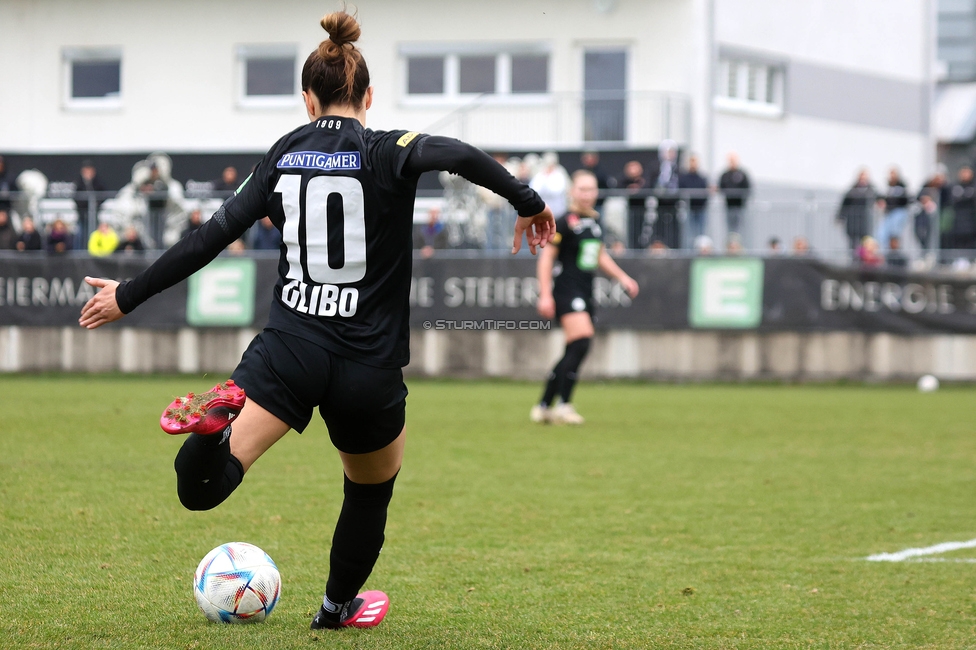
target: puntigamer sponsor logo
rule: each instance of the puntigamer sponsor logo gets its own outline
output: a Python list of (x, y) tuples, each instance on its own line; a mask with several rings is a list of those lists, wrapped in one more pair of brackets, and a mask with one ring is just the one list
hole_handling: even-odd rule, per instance
[(361, 166), (359, 152), (348, 152), (327, 153), (315, 152), (293, 152), (284, 154), (277, 164), (278, 169), (316, 169), (325, 171), (342, 170), (359, 170)]

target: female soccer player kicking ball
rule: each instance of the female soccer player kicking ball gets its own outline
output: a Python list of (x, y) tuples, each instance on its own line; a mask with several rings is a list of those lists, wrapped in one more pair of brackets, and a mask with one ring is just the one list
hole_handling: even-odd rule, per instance
[[(538, 259), (537, 270), (540, 292), (537, 307), (539, 314), (547, 319), (558, 318), (565, 335), (565, 353), (550, 373), (541, 401), (531, 408), (530, 417), (534, 423), (581, 424), (585, 421), (570, 403), (579, 368), (588, 351), (594, 333), (592, 291), (594, 272), (597, 268), (618, 281), (632, 298), (638, 295), (638, 284), (616, 264), (603, 245), (599, 214), (595, 209), (598, 193), (597, 179), (590, 171), (580, 170), (572, 175), (570, 211), (556, 222), (556, 234), (552, 245), (544, 250)], [(554, 265), (558, 260), (561, 268), (553, 283)], [(560, 401), (555, 407), (550, 406), (558, 393)]]
[(409, 290), (411, 278), (413, 207), (418, 177), (425, 171), (447, 169), (508, 199), (519, 213), (512, 252), (519, 250), (523, 233), (533, 254), (556, 234), (553, 216), (539, 196), (486, 154), (457, 140), (403, 131), (375, 131), (364, 128), (373, 93), (366, 64), (354, 43), (362, 33), (356, 19), (340, 11), (320, 21), (330, 37), (308, 56), (302, 72), (303, 95), (310, 122), (279, 139), (239, 189), (203, 226), (183, 239), (133, 280), (121, 284), (105, 279), (85, 279), (102, 290), (84, 306), (79, 324), (90, 329), (117, 320), (154, 295), (192, 275), (266, 214), (283, 235), (278, 277), (267, 327), (251, 343), (230, 380), (203, 394), (178, 399), (164, 411), (161, 423), (168, 433), (190, 433), (175, 460), (179, 499), (190, 510), (208, 510), (223, 502), (237, 487), (252, 464), (291, 429), (303, 432), (317, 407), (344, 464), (344, 499), (331, 546), (330, 570), (322, 606), (311, 623), (311, 628), (372, 627), (382, 620), (389, 602), (382, 592), (357, 593), (370, 574), (383, 544), (388, 505), (403, 456), (406, 389), (400, 369), (409, 362)]

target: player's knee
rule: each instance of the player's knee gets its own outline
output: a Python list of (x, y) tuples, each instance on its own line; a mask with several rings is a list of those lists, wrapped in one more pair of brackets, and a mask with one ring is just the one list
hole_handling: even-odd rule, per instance
[(214, 508), (227, 499), (243, 480), (244, 470), (239, 460), (231, 454), (223, 468), (211, 473), (201, 472), (199, 467), (195, 463), (191, 453), (185, 453), (182, 448), (174, 464), (177, 475), (177, 491), (180, 502), (187, 509), (193, 511), (206, 511)]
[(392, 499), (393, 491), (397, 475), (394, 475), (390, 480), (377, 484), (367, 484), (355, 483), (344, 475), (344, 498), (346, 502), (364, 508), (386, 508)]
[(591, 342), (591, 337), (577, 339), (566, 345), (566, 352), (567, 366), (571, 372), (576, 372), (589, 350)]

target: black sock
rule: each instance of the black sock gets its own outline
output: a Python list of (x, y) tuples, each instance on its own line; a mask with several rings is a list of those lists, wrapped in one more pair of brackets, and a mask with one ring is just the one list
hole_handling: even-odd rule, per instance
[(224, 501), (236, 488), (243, 481), (244, 471), (240, 461), (231, 454), (228, 436), (222, 434), (202, 435), (190, 433), (177, 455), (174, 465), (178, 479), (178, 494), (181, 502), (187, 509), (196, 511), (212, 509)]
[(566, 359), (565, 354), (553, 368), (549, 375), (543, 395), (540, 403), (545, 407), (549, 407), (554, 399), (563, 381), (564, 367)]
[(588, 337), (575, 340), (569, 343), (566, 347), (566, 351), (564, 357), (564, 371), (562, 381), (559, 388), (560, 397), (563, 403), (569, 403), (571, 400), (572, 392), (578, 377), (578, 370), (590, 347), (591, 338)]
[(348, 477), (344, 477), (344, 500), (334, 534), (330, 557), (330, 571), (326, 588), (326, 596), (333, 604), (345, 603), (354, 599), (370, 574), (381, 550), (385, 538), (384, 533), (387, 517), (387, 509), (393, 493), (396, 475), (388, 481), (378, 484), (360, 484), (352, 482)]

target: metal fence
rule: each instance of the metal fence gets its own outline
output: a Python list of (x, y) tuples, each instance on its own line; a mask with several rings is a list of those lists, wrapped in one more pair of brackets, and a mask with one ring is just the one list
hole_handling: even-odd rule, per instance
[[(659, 190), (602, 190), (601, 209), (607, 244), (615, 254), (685, 255), (690, 254), (803, 254), (835, 262), (860, 261), (838, 216), (842, 194), (834, 192), (759, 187), (749, 195), (736, 227), (731, 221), (724, 194), (711, 191), (696, 192), (684, 190), (663, 195)], [(45, 197), (14, 193), (0, 199), (0, 210), (8, 206), (14, 227), (20, 234), (29, 215), (36, 223), (43, 249), (56, 221), (63, 221), (71, 239), (70, 250), (86, 251), (89, 237), (103, 220), (122, 236), (131, 226), (148, 250), (165, 249), (184, 235), (192, 213), (199, 209), (201, 221), (207, 220), (229, 194), (189, 185), (178, 202), (165, 192), (139, 192), (130, 195), (114, 192), (80, 192), (53, 183)], [(466, 256), (505, 254), (510, 246), (515, 214), (509, 207), (499, 212), (475, 201), (458, 201), (446, 191), (420, 191), (415, 208), (415, 247), (464, 251)], [(933, 222), (927, 242), (919, 241), (913, 225), (919, 206), (913, 204), (901, 235), (901, 252), (878, 251), (882, 258), (923, 268), (943, 263), (966, 267), (976, 259), (976, 250), (940, 250), (939, 225)], [(435, 241), (425, 237), (430, 211), (436, 208), (444, 235)], [(885, 214), (876, 210), (866, 232), (872, 233)], [(705, 201), (705, 207), (697, 212), (691, 208), (696, 199)]]

